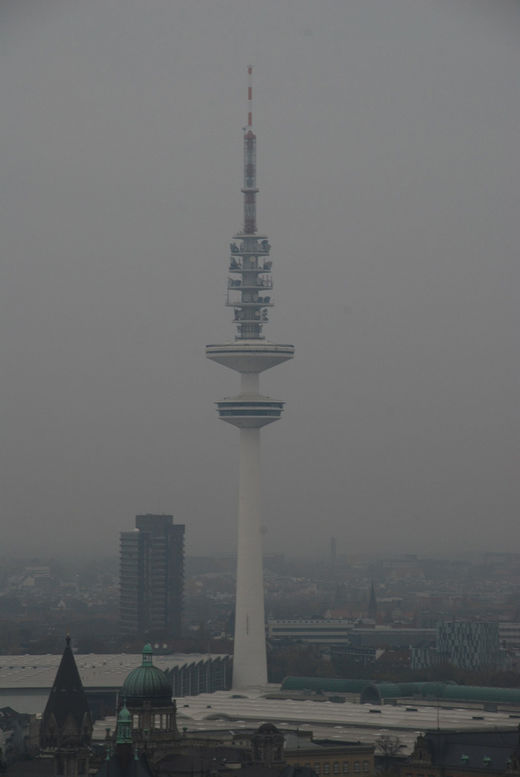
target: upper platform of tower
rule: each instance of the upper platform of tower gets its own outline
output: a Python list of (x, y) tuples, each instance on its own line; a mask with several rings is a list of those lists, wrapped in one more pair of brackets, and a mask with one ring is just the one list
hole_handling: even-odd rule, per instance
[(250, 340), (242, 340), (237, 338), (234, 342), (222, 344), (211, 344), (206, 346), (206, 357), (222, 365), (242, 373), (259, 373), (294, 357), (294, 346), (287, 344), (276, 344), (256, 339)]
[(247, 124), (244, 129), (243, 144), (243, 182), (241, 190), (243, 197), (243, 227), (232, 239), (229, 256), (226, 304), (234, 310), (233, 322), (236, 328), (235, 341), (264, 340), (263, 327), (268, 321), (269, 308), (273, 307), (272, 294), (273, 285), (272, 274), (271, 246), (267, 236), (257, 232), (256, 198), (258, 193), (256, 170), (256, 135), (253, 128), (252, 89), (252, 67), (248, 66), (248, 91)]
[(233, 236), (229, 256), (226, 305), (233, 308), (233, 320), (236, 330), (234, 342), (221, 345), (207, 345), (206, 357), (242, 373), (260, 372), (292, 358), (294, 354), (294, 346), (285, 344), (273, 344), (265, 340), (263, 329), (268, 320), (269, 310), (273, 305), (272, 261), (270, 257), (271, 245), (267, 236), (257, 232), (256, 209), (256, 198), (258, 191), (256, 175), (256, 136), (253, 130), (252, 93), (252, 67), (248, 66), (248, 100), (247, 125), (244, 129), (243, 148), (243, 229)]

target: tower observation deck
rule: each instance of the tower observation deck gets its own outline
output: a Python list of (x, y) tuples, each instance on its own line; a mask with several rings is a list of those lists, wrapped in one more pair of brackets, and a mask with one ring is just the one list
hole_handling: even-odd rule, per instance
[(227, 284), (227, 305), (233, 308), (236, 334), (233, 342), (206, 345), (206, 357), (241, 374), (241, 390), (237, 396), (220, 400), (216, 403), (220, 419), (240, 428), (240, 463), (238, 513), (237, 577), (233, 671), (233, 689), (265, 685), (267, 681), (265, 638), (261, 527), (260, 516), (260, 428), (279, 419), (285, 402), (259, 394), (259, 373), (294, 357), (294, 345), (269, 343), (263, 335), (263, 327), (267, 323), (269, 310), (272, 306), (272, 265), (269, 239), (257, 233), (256, 216), (256, 199), (258, 191), (256, 179), (256, 138), (252, 123), (252, 68), (248, 67), (248, 122), (244, 131), (243, 210), (243, 230), (234, 235), (230, 246), (229, 273)]

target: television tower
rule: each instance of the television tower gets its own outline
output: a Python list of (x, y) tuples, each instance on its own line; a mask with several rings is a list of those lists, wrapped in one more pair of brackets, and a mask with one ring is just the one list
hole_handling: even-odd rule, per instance
[(240, 449), (238, 515), (237, 568), (233, 672), (233, 689), (265, 685), (267, 681), (261, 524), (260, 515), (260, 428), (279, 419), (283, 410), (284, 402), (259, 394), (259, 373), (294, 357), (294, 346), (266, 341), (261, 331), (268, 320), (268, 309), (273, 305), (271, 295), (272, 286), (270, 246), (267, 236), (257, 234), (256, 217), (256, 140), (252, 120), (252, 67), (248, 66), (248, 118), (244, 133), (243, 208), (243, 230), (235, 235), (231, 244), (227, 299), (227, 305), (234, 308), (234, 321), (237, 331), (234, 342), (206, 347), (206, 357), (241, 374), (241, 389), (237, 396), (216, 402), (220, 418), (240, 429)]

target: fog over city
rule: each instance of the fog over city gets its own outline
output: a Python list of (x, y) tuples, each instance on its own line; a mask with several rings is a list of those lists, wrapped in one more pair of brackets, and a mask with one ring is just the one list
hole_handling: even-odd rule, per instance
[(119, 532), (131, 528), (136, 512), (166, 512), (185, 525), (188, 554), (231, 553), (235, 548), (238, 431), (218, 420), (214, 401), (239, 391), (239, 376), (205, 359), (204, 345), (233, 339), (232, 309), (225, 307), (229, 243), (242, 224), (242, 129), (246, 122), (247, 65), (254, 67), (254, 124), (258, 139), (258, 225), (272, 243), (275, 306), (263, 334), (274, 342), (295, 344), (295, 359), (261, 376), (262, 392), (288, 402), (282, 420), (262, 433), (262, 496), (266, 551), (325, 555), (334, 535), (339, 553), (393, 552), (450, 553), (519, 549), (519, 332), (520, 73), (520, 7), (514, 0), (80, 0), (4, 0), (0, 6), (0, 388), (2, 552), (116, 554)]

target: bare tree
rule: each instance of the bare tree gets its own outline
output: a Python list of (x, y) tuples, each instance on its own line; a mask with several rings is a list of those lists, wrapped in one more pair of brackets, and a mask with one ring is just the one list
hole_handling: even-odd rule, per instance
[(382, 763), (384, 772), (388, 772), (392, 770), (392, 761), (398, 754), (403, 745), (399, 737), (394, 735), (386, 734), (381, 734), (376, 740), (376, 752), (379, 752), (383, 756)]

